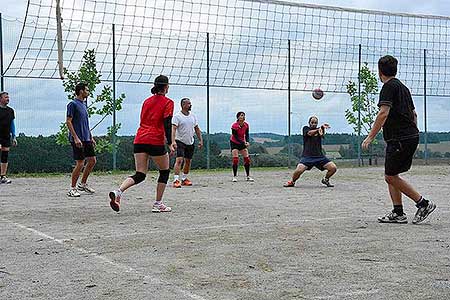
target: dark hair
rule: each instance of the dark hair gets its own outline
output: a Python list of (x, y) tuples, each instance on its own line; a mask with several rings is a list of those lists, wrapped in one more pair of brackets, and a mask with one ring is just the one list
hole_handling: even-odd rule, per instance
[(313, 115), (313, 116), (310, 117), (308, 121), (308, 124), (311, 123), (312, 118), (313, 119), (317, 119), (318, 121), (318, 117)]
[(381, 74), (387, 76), (396, 76), (397, 72), (397, 70), (398, 60), (392, 56), (391, 55), (388, 55), (381, 57), (378, 62), (378, 67)]
[(86, 89), (87, 85), (86, 83), (78, 83), (75, 87), (75, 94), (78, 96), (79, 95), (81, 91)]
[(190, 101), (190, 99), (185, 97), (186, 98), (182, 98), (180, 102), (180, 104), (182, 107), (185, 101)]
[(239, 111), (236, 115), (236, 119), (239, 119), (240, 114), (244, 114), (245, 117), (245, 112), (241, 111)]
[(152, 87), (151, 92), (152, 94), (156, 94), (164, 91), (164, 90), (169, 83), (169, 81), (168, 77), (163, 75), (160, 75), (156, 77), (154, 81), (154, 87)]
[(4, 96), (4, 95), (8, 95), (8, 92), (4, 91), (0, 92), (0, 98)]

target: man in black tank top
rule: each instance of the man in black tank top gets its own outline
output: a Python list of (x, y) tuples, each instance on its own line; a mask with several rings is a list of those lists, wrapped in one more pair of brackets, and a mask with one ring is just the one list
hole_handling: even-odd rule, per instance
[(424, 198), (407, 182), (399, 176), (399, 174), (408, 171), (411, 166), (413, 157), (419, 142), (419, 131), (417, 125), (417, 116), (412, 98), (409, 90), (401, 81), (396, 78), (398, 61), (393, 57), (388, 55), (383, 57), (378, 61), (379, 77), (384, 84), (380, 93), (378, 105), (380, 109), (373, 126), (369, 134), (362, 144), (362, 149), (367, 149), (381, 129), (383, 129), (383, 137), (386, 142), (385, 169), (385, 177), (394, 209), (384, 216), (377, 218), (380, 223), (407, 223), (406, 215), (403, 211), (402, 200), (402, 194), (406, 195), (414, 201), (418, 209), (412, 221), (415, 225), (424, 221), (434, 210), (436, 206), (433, 202)]

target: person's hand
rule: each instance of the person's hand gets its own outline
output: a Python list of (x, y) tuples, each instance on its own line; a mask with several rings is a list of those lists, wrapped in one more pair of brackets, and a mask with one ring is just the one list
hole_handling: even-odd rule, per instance
[(323, 127), (320, 127), (318, 131), (318, 135), (321, 136), (325, 135), (324, 134)]
[(199, 149), (202, 149), (203, 147), (203, 141), (199, 141), (198, 146)]
[(249, 142), (245, 142), (245, 146), (248, 147), (249, 147), (250, 143)]
[(371, 144), (373, 140), (374, 139), (368, 136), (362, 143), (361, 145), (363, 150), (367, 150), (368, 149), (370, 144)]
[(96, 142), (94, 138), (92, 137), (91, 141), (94, 148), (95, 146), (96, 148)]
[(332, 127), (327, 123), (325, 123), (321, 126), (326, 129), (328, 129)]
[(81, 148), (83, 145), (81, 141), (78, 137), (75, 137), (74, 140), (75, 146), (79, 148)]
[(171, 156), (173, 156), (177, 148), (177, 146), (176, 142), (172, 142), (168, 147), (169, 147), (170, 155)]
[(14, 147), (17, 146), (17, 139), (14, 137), (12, 141), (12, 144)]

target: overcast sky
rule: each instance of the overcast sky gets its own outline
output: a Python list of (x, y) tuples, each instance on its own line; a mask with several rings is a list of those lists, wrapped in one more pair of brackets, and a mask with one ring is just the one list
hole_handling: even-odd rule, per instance
[[(421, 0), (398, 0), (394, 1), (390, 0), (355, 0), (351, 1), (337, 0), (293, 0), (285, 2), (308, 3), (322, 5), (346, 7), (351, 8), (366, 9), (381, 10), (391, 12), (398, 12), (420, 14), (426, 14), (450, 16), (450, 1), (442, 0), (429, 0), (425, 1)], [(6, 16), (23, 19), (26, 10), (27, 0), (17, 0), (13, 1), (9, 0), (0, 0), (0, 11)]]
[[(260, 132), (273, 132), (286, 134), (286, 108), (282, 105), (274, 109), (268, 108), (260, 103), (279, 97), (284, 102), (286, 92), (240, 89), (211, 89), (211, 95), (212, 99), (211, 132), (224, 131), (229, 131), (229, 125), (233, 120), (235, 112), (242, 109), (246, 111), (253, 131)], [(33, 135), (41, 134), (46, 135), (55, 133), (59, 123), (64, 120), (64, 114), (66, 100), (59, 81), (45, 82), (46, 91), (55, 90), (48, 96), (63, 99), (60, 103), (52, 105), (30, 102), (30, 92), (43, 86), (33, 81), (24, 91), (20, 86), (19, 81), (10, 79), (7, 83), (7, 88), (14, 91), (11, 104), (16, 108), (18, 119), (18, 131)], [(332, 123), (334, 132), (350, 132), (351, 128), (347, 125), (343, 116), (346, 106), (342, 95), (325, 97), (322, 102), (314, 102), (306, 99), (305, 93), (294, 93), (292, 97), (292, 123), (293, 133), (297, 132), (311, 114), (318, 114), (323, 120)], [(450, 16), (450, 1), (388, 0), (353, 1), (331, 0), (297, 1), (293, 0), (289, 2), (306, 3), (362, 9), (368, 9), (408, 13)], [(124, 111), (119, 113), (118, 120), (123, 123), (122, 134), (134, 134), (137, 126), (138, 115), (142, 99), (148, 94), (149, 86), (141, 85), (132, 87), (124, 85), (128, 96), (124, 105)], [(198, 115), (202, 129), (206, 131), (205, 95), (205, 88), (191, 88), (172, 86), (169, 96), (178, 103), (178, 99), (185, 96), (192, 97), (194, 105), (193, 109)], [(429, 112), (435, 112), (433, 122), (429, 122), (429, 131), (450, 131), (450, 100), (437, 98), (430, 99)], [(25, 15), (27, 0), (0, 0), (0, 10), (4, 17), (23, 19)], [(415, 99), (419, 115), (423, 108), (421, 99)], [(424, 122), (419, 122), (422, 128)]]

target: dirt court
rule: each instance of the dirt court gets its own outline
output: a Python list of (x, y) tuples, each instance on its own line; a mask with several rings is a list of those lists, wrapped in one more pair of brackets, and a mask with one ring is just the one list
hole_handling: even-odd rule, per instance
[(382, 168), (342, 168), (333, 179), (334, 188), (326, 188), (320, 184), (321, 173), (315, 170), (305, 174), (294, 188), (283, 188), (282, 184), (290, 178), (291, 170), (254, 170), (255, 183), (245, 182), (242, 169), (238, 183), (231, 183), (230, 172), (192, 172), (193, 186), (166, 190), (165, 203), (173, 208), (173, 213), (152, 214), (150, 205), (155, 193), (156, 172), (150, 173), (145, 182), (126, 191), (119, 215), (109, 208), (107, 193), (118, 185), (127, 175), (93, 175), (89, 182), (97, 190), (93, 196), (84, 194), (78, 199), (68, 198), (69, 175), (43, 178), (13, 178), (12, 185), (0, 185), (0, 299), (180, 299), (195, 300), (230, 299), (450, 299), (450, 165), (442, 166), (416, 166), (404, 176), (427, 197), (435, 201), (438, 207), (428, 221), (421, 225), (412, 225), (411, 220), (416, 210), (411, 201), (404, 199), (409, 224), (378, 224), (375, 218), (391, 209)]

